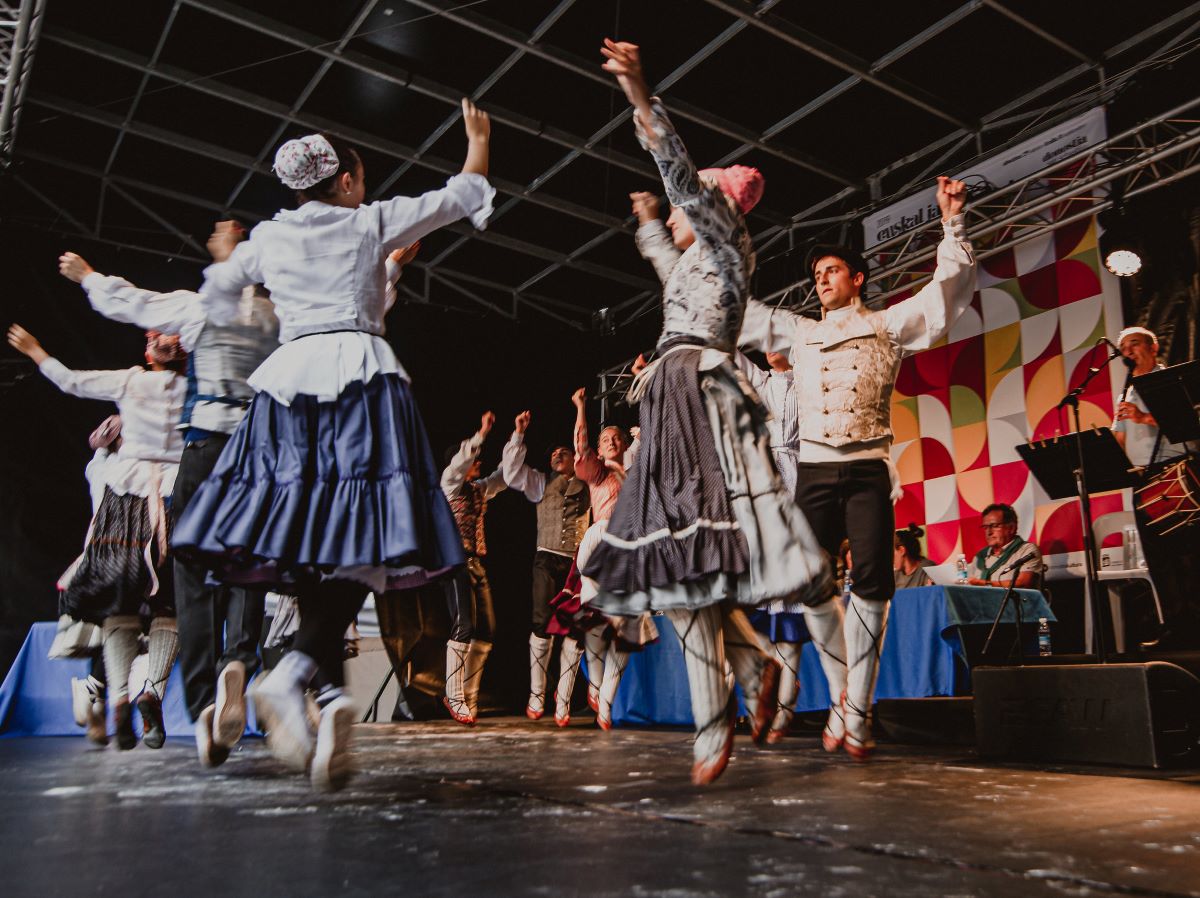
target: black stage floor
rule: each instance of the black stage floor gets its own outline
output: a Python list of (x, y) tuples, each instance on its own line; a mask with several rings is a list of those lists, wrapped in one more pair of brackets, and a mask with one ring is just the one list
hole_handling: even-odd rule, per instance
[(981, 763), (968, 752), (882, 745), (878, 759), (866, 765), (824, 754), (811, 736), (760, 750), (739, 736), (734, 761), (719, 783), (701, 790), (689, 785), (690, 736), (680, 731), (625, 730), (605, 735), (582, 721), (560, 732), (551, 722), (487, 717), (472, 731), (449, 722), (358, 727), (355, 754), (362, 770), (349, 788), (335, 795), (315, 796), (301, 777), (282, 773), (259, 741), (248, 741), (222, 769), (200, 771), (190, 741), (172, 740), (158, 753), (140, 747), (128, 753), (86, 747), (83, 738), (0, 740), (0, 894), (7, 896), (105, 895), (407, 895), (841, 896), (1200, 895), (1200, 774), (1006, 766)]

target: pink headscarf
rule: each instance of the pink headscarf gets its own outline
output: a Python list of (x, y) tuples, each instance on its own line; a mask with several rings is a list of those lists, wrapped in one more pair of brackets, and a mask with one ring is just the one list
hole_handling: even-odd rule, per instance
[(152, 330), (146, 332), (146, 358), (148, 362), (166, 365), (186, 358), (187, 354), (183, 349), (178, 335), (167, 335)]
[(89, 447), (93, 450), (110, 447), (120, 436), (122, 423), (119, 415), (112, 415), (105, 419), (92, 433), (88, 439)]
[(734, 201), (743, 214), (747, 214), (760, 201), (763, 194), (765, 183), (761, 172), (756, 168), (740, 165), (734, 165), (724, 168), (709, 168), (698, 172), (699, 176), (714, 179), (720, 190)]
[(329, 141), (322, 134), (314, 134), (285, 142), (278, 150), (274, 161), (273, 170), (286, 187), (297, 190), (305, 190), (337, 172), (340, 164), (338, 157)]

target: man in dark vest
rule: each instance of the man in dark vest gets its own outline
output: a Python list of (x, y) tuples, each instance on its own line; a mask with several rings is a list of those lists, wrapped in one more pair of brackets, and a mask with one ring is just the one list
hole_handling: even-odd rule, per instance
[[(525, 465), (526, 448), (523, 437), (531, 419), (531, 413), (525, 410), (515, 418), (513, 434), (503, 450), (501, 468), (507, 485), (521, 491), (537, 508), (537, 549), (534, 557), (532, 577), (532, 631), (530, 637), (530, 692), (526, 713), (529, 718), (537, 720), (544, 714), (547, 672), (553, 639), (545, 631), (550, 613), (550, 601), (562, 590), (582, 535), (587, 528), (590, 503), (588, 486), (574, 475), (574, 452), (566, 445), (555, 446), (550, 453), (550, 475)], [(581, 648), (575, 640), (564, 638), (560, 666), (561, 671), (574, 670), (579, 661)]]

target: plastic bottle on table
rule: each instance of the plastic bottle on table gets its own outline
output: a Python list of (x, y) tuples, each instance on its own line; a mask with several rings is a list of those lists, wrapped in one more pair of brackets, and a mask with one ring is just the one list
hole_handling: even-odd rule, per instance
[(1038, 652), (1040, 656), (1050, 656), (1052, 653), (1050, 629), (1048, 619), (1044, 617), (1040, 617), (1038, 623), (1037, 639), (1038, 641)]
[(965, 554), (959, 554), (956, 561), (956, 578), (958, 585), (966, 585), (968, 578), (968, 566)]

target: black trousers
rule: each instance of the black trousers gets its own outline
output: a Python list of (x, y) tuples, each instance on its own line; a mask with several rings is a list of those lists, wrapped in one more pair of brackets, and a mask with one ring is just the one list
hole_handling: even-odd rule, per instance
[(797, 502), (814, 531), (816, 538), (831, 560), (835, 559), (842, 540), (849, 539), (852, 558), (853, 592), (865, 600), (889, 601), (894, 594), (893, 551), (895, 529), (890, 477), (886, 463), (880, 459), (844, 462), (800, 463), (797, 467)]
[[(215, 702), (217, 675), (230, 661), (238, 660), (245, 664), (248, 677), (259, 667), (258, 647), (264, 615), (265, 592), (237, 587), (207, 585), (207, 572), (203, 565), (175, 559), (174, 566), (176, 616), (180, 642), (180, 662), (188, 714), (194, 722), (206, 707)], [(221, 434), (185, 445), (179, 468), (172, 503), (172, 515), (177, 521), (200, 485), (211, 472), (230, 436)]]
[(343, 580), (327, 580), (305, 589), (297, 596), (300, 615), (300, 623), (292, 644), (292, 650), (301, 652), (315, 661), (319, 671), (312, 682), (314, 686), (344, 686), (345, 632), (357, 616), (366, 600), (368, 589), (364, 584)]
[(550, 602), (563, 588), (573, 561), (570, 557), (538, 549), (534, 558), (532, 572), (532, 631), (537, 637), (545, 638), (547, 634), (545, 629), (550, 617)]
[(450, 640), (465, 643), (473, 639), (488, 642), (494, 640), (495, 620), (490, 585), (481, 559), (475, 555), (469, 555), (465, 565), (458, 568), (442, 582), (451, 621)]

